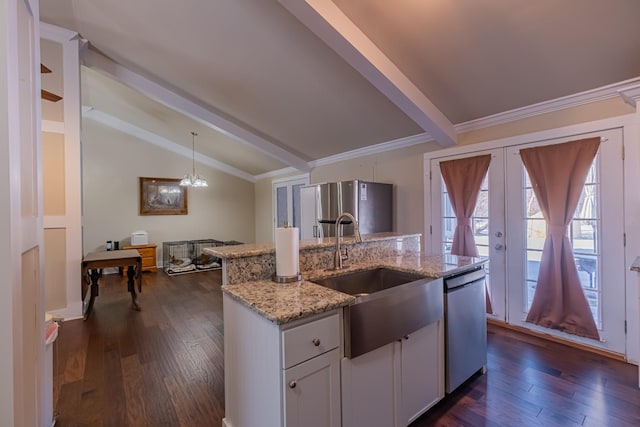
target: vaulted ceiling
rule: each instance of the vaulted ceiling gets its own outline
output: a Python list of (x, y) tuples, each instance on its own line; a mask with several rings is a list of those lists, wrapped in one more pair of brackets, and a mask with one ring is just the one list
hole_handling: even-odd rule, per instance
[(445, 147), (456, 143), (456, 125), (493, 115), (640, 77), (640, 1), (634, 0), (392, 0), (185, 0), (178, 2), (150, 0), (51, 0), (41, 2), (41, 20), (79, 33), (91, 46), (84, 58), (82, 100), (89, 117), (146, 137), (191, 147), (191, 130), (199, 131), (197, 151), (241, 175), (254, 178), (288, 167), (307, 170), (320, 160), (382, 144), (436, 141)]

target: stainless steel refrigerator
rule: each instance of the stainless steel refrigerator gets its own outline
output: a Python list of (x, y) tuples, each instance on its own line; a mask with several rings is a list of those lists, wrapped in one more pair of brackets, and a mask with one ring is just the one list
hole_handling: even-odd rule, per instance
[[(391, 232), (393, 227), (392, 219), (393, 205), (393, 184), (377, 183), (358, 180), (351, 180), (311, 185), (301, 188), (301, 239), (317, 237), (335, 237), (335, 222), (339, 215), (345, 212), (351, 213), (358, 222), (361, 234), (367, 234), (381, 232)], [(353, 224), (347, 220), (342, 220), (342, 235), (353, 235)]]

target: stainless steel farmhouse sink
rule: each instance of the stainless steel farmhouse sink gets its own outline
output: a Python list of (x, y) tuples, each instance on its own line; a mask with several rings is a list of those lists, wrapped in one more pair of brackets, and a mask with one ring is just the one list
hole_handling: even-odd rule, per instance
[(386, 268), (375, 268), (375, 269), (355, 271), (335, 276), (311, 280), (315, 283), (354, 296), (363, 296), (417, 280), (424, 277), (420, 275)]
[(374, 268), (374, 269), (354, 271), (328, 277), (310, 278), (309, 281), (356, 297), (355, 301), (345, 308), (344, 334), (345, 344), (345, 355), (351, 358), (356, 357), (389, 343), (402, 338), (437, 320), (443, 319), (443, 288), (442, 279), (424, 277), (419, 274), (400, 271), (387, 268)]

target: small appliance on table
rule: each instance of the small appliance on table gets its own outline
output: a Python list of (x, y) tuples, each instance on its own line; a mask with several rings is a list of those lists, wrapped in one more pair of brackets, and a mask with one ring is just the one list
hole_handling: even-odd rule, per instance
[(135, 288), (135, 282), (137, 279), (138, 291), (141, 292), (141, 286), (142, 282), (141, 277), (142, 259), (138, 251), (134, 249), (129, 250), (123, 250), (92, 252), (86, 255), (82, 262), (82, 289), (83, 311), (84, 320), (87, 320), (92, 310), (94, 304), (95, 298), (99, 293), (99, 279), (101, 276), (101, 269), (112, 267), (128, 267), (127, 273), (128, 281), (128, 291), (131, 295), (133, 308), (137, 311), (140, 311)]

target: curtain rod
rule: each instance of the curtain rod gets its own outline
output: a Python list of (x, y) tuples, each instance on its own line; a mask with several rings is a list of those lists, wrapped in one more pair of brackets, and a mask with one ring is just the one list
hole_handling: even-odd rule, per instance
[[(601, 137), (600, 140), (601, 143), (607, 142), (608, 140), (608, 138)], [(516, 155), (520, 155), (520, 150), (517, 151), (512, 154)], [(552, 145), (554, 144), (549, 144)]]

